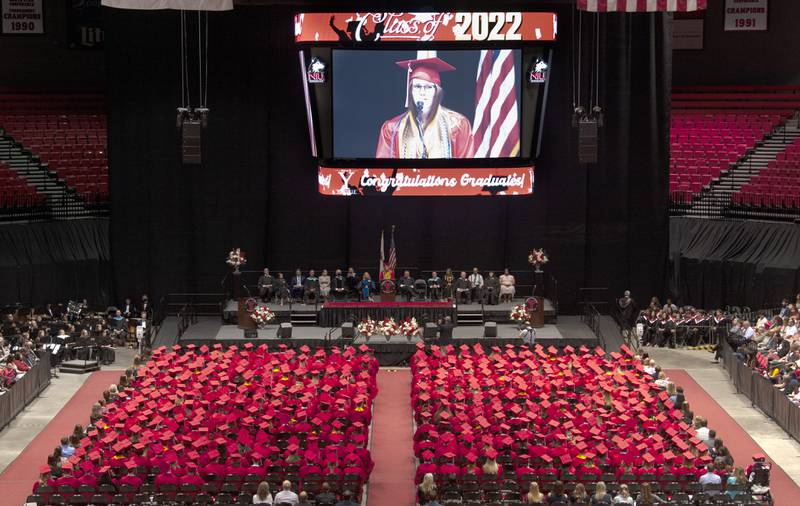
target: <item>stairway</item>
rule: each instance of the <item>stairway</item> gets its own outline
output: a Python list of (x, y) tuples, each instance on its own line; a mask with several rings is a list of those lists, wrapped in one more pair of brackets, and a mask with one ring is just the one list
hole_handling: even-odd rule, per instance
[(785, 123), (775, 128), (771, 134), (767, 136), (744, 158), (722, 173), (719, 179), (713, 181), (694, 203), (690, 209), (686, 210), (685, 215), (700, 217), (721, 217), (730, 203), (732, 193), (738, 192), (742, 186), (747, 183), (773, 160), (775, 160), (778, 153), (784, 150), (800, 136), (800, 113), (797, 113)]
[(74, 218), (91, 215), (97, 215), (96, 211), (86, 209), (84, 203), (66, 183), (58, 178), (56, 173), (49, 171), (46, 165), (41, 163), (38, 158), (7, 134), (0, 132), (0, 161), (4, 162), (21, 177), (25, 179), (30, 186), (34, 186), (38, 192), (47, 198), (47, 204), (54, 216)]

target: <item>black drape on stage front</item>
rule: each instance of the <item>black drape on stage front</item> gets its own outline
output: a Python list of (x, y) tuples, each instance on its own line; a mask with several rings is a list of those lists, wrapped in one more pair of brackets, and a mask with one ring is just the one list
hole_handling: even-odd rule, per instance
[(108, 230), (108, 219), (88, 219), (46, 223), (6, 224), (0, 226), (0, 305), (20, 303), (40, 305), (87, 298), (92, 306), (110, 304), (111, 271)]
[(779, 306), (781, 299), (791, 298), (800, 291), (800, 225), (787, 223), (711, 220), (687, 218), (670, 218), (670, 254), (672, 295), (680, 302), (706, 308), (715, 308), (727, 305), (743, 306), (747, 305), (754, 309)]
[(666, 253), (667, 139), (670, 51), (669, 14), (604, 14), (600, 56), (601, 100), (606, 109), (606, 126), (601, 132), (601, 163), (587, 167), (577, 164), (577, 132), (571, 127), (570, 10), (565, 4), (535, 6), (554, 9), (560, 16), (559, 39), (555, 45), (541, 156), (537, 162), (535, 195), (528, 197), (485, 198), (327, 198), (317, 194), (316, 165), (310, 154), (297, 49), (294, 45), (291, 9), (237, 6), (233, 12), (209, 13), (209, 126), (203, 133), (203, 165), (181, 166), (174, 108), (180, 103), (178, 13), (104, 9), (110, 110), (109, 123), (115, 289), (119, 295), (149, 291), (157, 297), (169, 291), (216, 291), (228, 268), (223, 262), (229, 249), (238, 245), (249, 253), (248, 268), (301, 269), (376, 265), (380, 228), (395, 224), (399, 263), (426, 269), (462, 268), (527, 269), (527, 250), (544, 246), (552, 261), (545, 268), (558, 279), (562, 311), (574, 310), (579, 287), (605, 285), (615, 292), (631, 287), (641, 299), (662, 291)]

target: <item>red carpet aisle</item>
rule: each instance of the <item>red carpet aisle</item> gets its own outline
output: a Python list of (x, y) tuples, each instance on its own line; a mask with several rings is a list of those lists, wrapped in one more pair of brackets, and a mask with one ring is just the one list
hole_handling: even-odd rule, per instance
[[(741, 426), (720, 407), (712, 397), (683, 370), (670, 369), (665, 371), (669, 378), (677, 385), (683, 386), (687, 400), (696, 414), (706, 417), (711, 428), (715, 429), (731, 452), (734, 459), (735, 465), (745, 467), (752, 461), (751, 456), (764, 450), (744, 431)], [(776, 506), (790, 506), (800, 503), (800, 489), (779, 466), (773, 465), (771, 475), (771, 490)]]
[(369, 483), (368, 506), (413, 506), (415, 502), (413, 481), (414, 475), (412, 428), (412, 415), (410, 401), (411, 372), (407, 368), (395, 371), (380, 370), (377, 377), (379, 392), (374, 404), (371, 453), (375, 464)]
[(60, 411), (41, 432), (5, 470), (0, 477), (0, 490), (2, 490), (1, 504), (11, 506), (22, 505), (31, 492), (33, 484), (38, 477), (38, 468), (46, 463), (46, 458), (59, 443), (61, 437), (70, 433), (76, 424), (87, 425), (92, 405), (102, 397), (102, 393), (110, 384), (115, 383), (124, 372), (117, 370), (94, 372)]

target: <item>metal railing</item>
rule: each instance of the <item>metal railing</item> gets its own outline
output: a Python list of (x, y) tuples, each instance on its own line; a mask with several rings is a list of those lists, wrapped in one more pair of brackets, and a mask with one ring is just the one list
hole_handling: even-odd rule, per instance
[(593, 303), (588, 303), (584, 305), (584, 310), (581, 319), (583, 323), (590, 327), (592, 331), (601, 343), (601, 347), (605, 350), (607, 347), (606, 339), (600, 327), (600, 320), (601, 314)]

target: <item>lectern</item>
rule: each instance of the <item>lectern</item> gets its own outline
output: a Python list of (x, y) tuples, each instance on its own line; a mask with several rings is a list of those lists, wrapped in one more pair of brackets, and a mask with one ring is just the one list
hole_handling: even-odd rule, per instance
[(396, 293), (396, 285), (394, 281), (390, 279), (385, 279), (380, 282), (380, 298), (381, 302), (394, 302)]

